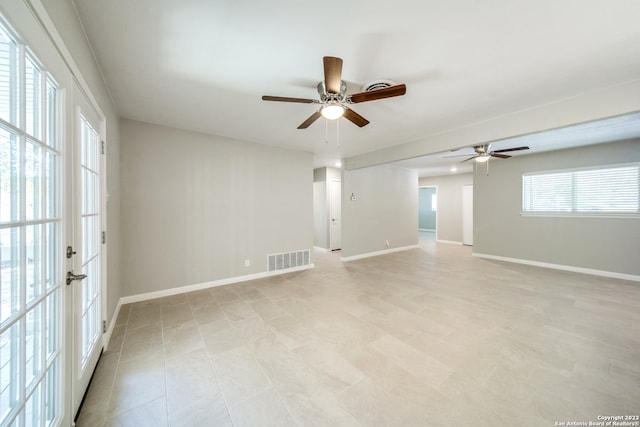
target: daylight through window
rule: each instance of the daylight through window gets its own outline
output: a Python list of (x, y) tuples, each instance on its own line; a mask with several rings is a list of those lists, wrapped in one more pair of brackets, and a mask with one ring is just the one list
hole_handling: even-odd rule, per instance
[(523, 188), (523, 213), (575, 214), (616, 215), (640, 215), (640, 164), (626, 164), (595, 169), (587, 169), (560, 171), (548, 173), (538, 173), (524, 174), (522, 182)]

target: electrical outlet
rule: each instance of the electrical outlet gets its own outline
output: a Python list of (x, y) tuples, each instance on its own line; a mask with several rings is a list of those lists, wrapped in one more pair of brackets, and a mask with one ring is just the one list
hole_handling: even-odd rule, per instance
[(245, 267), (250, 267), (250, 260), (248, 259), (247, 258), (244, 262)]

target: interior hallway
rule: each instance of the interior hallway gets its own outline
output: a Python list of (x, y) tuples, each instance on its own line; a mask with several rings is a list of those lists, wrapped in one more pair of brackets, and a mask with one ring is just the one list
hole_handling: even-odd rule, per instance
[(473, 258), (471, 248), (420, 240), (420, 248), (346, 263), (339, 262), (339, 253), (314, 254), (316, 269), (123, 306), (108, 350), (101, 359), (78, 420), (78, 426), (307, 426), (311, 425), (352, 426), (460, 426), (464, 425), (519, 426), (553, 426), (555, 421), (596, 421), (598, 415), (640, 414), (640, 285), (636, 283)]

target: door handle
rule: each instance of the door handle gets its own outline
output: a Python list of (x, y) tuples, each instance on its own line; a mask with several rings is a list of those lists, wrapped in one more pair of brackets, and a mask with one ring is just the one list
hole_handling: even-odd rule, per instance
[(66, 277), (66, 284), (69, 285), (70, 285), (72, 281), (80, 281), (86, 278), (88, 276), (85, 274), (80, 274), (76, 275), (74, 274), (70, 271), (68, 271)]

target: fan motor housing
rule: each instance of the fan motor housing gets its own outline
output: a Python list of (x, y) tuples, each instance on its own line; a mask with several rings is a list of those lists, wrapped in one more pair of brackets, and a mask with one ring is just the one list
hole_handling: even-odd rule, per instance
[(345, 93), (346, 95), (347, 85), (345, 81), (341, 81), (340, 92), (339, 94), (329, 94), (326, 89), (325, 83), (324, 81), (320, 81), (317, 86), (317, 90), (320, 97), (322, 101), (328, 100), (333, 98), (344, 99)]

